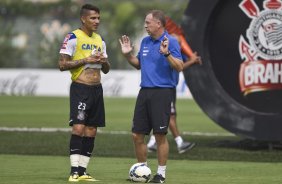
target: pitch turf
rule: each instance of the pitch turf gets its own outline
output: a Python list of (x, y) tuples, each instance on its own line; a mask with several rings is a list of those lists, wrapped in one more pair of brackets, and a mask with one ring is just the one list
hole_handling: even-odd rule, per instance
[[(0, 96), (0, 127), (6, 126), (9, 127), (62, 127), (60, 128), (68, 127), (69, 103), (68, 98), (64, 97), (33, 97), (29, 96), (25, 97), (19, 96)], [(178, 124), (180, 131), (205, 132), (227, 132), (211, 121), (202, 111), (193, 100), (185, 99), (179, 99), (177, 102)], [(105, 98), (106, 120), (107, 126), (101, 130), (121, 131), (130, 131), (132, 116), (135, 104), (135, 98)]]
[[(217, 136), (210, 137), (198, 135), (184, 135), (185, 140), (196, 142), (197, 146), (186, 154), (178, 155), (173, 138), (169, 133), (170, 151), (167, 176), (167, 183), (217, 184), (222, 183), (246, 184), (253, 183), (259, 184), (272, 183), (282, 184), (281, 166), (282, 162), (282, 153), (280, 149), (268, 150), (266, 145), (250, 142), (243, 142), (241, 137)], [(67, 183), (69, 168), (68, 150), (69, 132), (12, 132), (0, 131), (0, 183), (6, 184), (59, 183)], [(135, 102), (135, 98), (105, 98), (107, 118), (107, 127), (102, 129), (105, 133), (98, 134), (95, 145), (94, 156), (90, 161), (89, 172), (94, 174), (103, 184), (112, 183), (110, 184), (130, 183), (125, 181), (131, 164), (135, 162), (132, 142), (130, 134), (111, 134), (106, 132), (115, 131), (130, 131), (132, 115)], [(68, 98), (56, 97), (26, 97), (0, 96), (0, 127), (28, 127), (35, 128), (46, 127), (67, 128), (68, 116)], [(193, 100), (182, 99), (177, 101), (178, 117), (178, 125), (181, 131), (190, 132), (215, 133), (223, 134), (228, 133), (210, 120), (201, 110)], [(154, 153), (148, 155), (151, 169), (156, 172), (156, 157)]]
[[(168, 165), (167, 172), (167, 178), (166, 183), (171, 184), (217, 184), (221, 183), (236, 184), (240, 183), (251, 184), (281, 183), (282, 179), (282, 163), (278, 163), (274, 164), (266, 163), (230, 162), (203, 161), (181, 160), (171, 160)], [(69, 161), (67, 157), (55, 156), (30, 156), (8, 155), (0, 155), (1, 171), (1, 175), (0, 184), (62, 184), (67, 183), (68, 175), (67, 176)], [(130, 184), (125, 180), (128, 176), (128, 171), (131, 165), (136, 160), (125, 158), (113, 158), (95, 157), (90, 163), (88, 171), (100, 181), (95, 183), (108, 184)], [(156, 171), (156, 160), (148, 160), (153, 173)]]

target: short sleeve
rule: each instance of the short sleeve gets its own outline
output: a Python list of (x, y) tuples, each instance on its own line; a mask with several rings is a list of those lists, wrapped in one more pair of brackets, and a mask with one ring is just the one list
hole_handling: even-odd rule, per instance
[(106, 44), (104, 40), (102, 42), (102, 47), (103, 55), (105, 58), (109, 58), (108, 57), (106, 49)]
[(60, 52), (62, 54), (66, 54), (70, 56), (73, 56), (74, 52), (75, 53), (77, 41), (76, 36), (74, 33), (70, 33), (67, 35), (66, 36), (61, 47)]
[(179, 44), (177, 40), (178, 39), (173, 38), (175, 37), (170, 37), (169, 44), (169, 51), (171, 52), (172, 56), (177, 58), (183, 61), (182, 55), (181, 53), (181, 49)]

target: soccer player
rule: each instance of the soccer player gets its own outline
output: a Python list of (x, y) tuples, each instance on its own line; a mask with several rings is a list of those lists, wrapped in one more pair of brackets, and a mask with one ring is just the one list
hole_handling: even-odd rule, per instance
[(69, 145), (71, 169), (69, 179), (70, 182), (85, 181), (96, 181), (93, 177), (86, 172), (86, 171), (94, 146), (95, 137), (97, 132), (97, 127), (105, 127), (105, 115), (103, 95), (103, 89), (101, 83), (101, 71), (106, 74), (110, 69), (110, 65), (107, 59), (106, 45), (100, 35), (96, 33), (100, 22), (100, 11), (98, 7), (88, 4), (82, 6), (80, 13), (81, 27), (73, 31), (66, 36), (61, 48), (60, 51), (59, 67), (61, 71), (70, 70), (71, 74), (72, 83), (70, 87), (70, 114), (69, 125), (72, 126), (72, 132)]
[(136, 157), (138, 162), (147, 164), (147, 146), (145, 142), (145, 135), (149, 135), (152, 129), (155, 136), (157, 144), (158, 167), (156, 175), (149, 181), (152, 183), (164, 183), (166, 175), (166, 166), (169, 150), (168, 142), (166, 136), (169, 124), (171, 102), (173, 95), (173, 91), (176, 86), (178, 81), (176, 80), (178, 73), (183, 70), (183, 63), (180, 48), (178, 41), (165, 30), (165, 26), (166, 22), (164, 13), (159, 10), (151, 10), (146, 16), (144, 26), (149, 36), (143, 38), (138, 55), (136, 56), (132, 55), (133, 48), (129, 37), (125, 35), (119, 39), (121, 47), (122, 53), (130, 64), (135, 68), (141, 70), (141, 88), (138, 95), (134, 112), (132, 128), (132, 134), (135, 150)]

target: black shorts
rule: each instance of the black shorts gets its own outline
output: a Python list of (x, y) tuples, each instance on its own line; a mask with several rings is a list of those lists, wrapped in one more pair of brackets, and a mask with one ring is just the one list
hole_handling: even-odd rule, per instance
[(173, 91), (172, 99), (171, 104), (171, 112), (170, 110), (171, 115), (176, 115), (176, 88), (174, 88)]
[(91, 86), (79, 83), (72, 82), (70, 89), (70, 118), (69, 125), (71, 126), (74, 124), (83, 124), (87, 126), (96, 127), (105, 127), (105, 113), (103, 95), (103, 89), (101, 84), (93, 86)]
[(132, 132), (137, 133), (148, 135), (153, 128), (153, 134), (166, 134), (168, 129), (170, 116), (170, 111), (173, 92), (173, 88), (142, 88), (139, 92), (136, 103), (133, 120), (132, 128)]

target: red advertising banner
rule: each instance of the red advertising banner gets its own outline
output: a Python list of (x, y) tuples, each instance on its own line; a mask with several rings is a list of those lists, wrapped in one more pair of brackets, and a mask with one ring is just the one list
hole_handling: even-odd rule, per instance
[(243, 91), (245, 96), (246, 95), (252, 92), (262, 91), (267, 90), (274, 90), (278, 89), (282, 90), (282, 61), (269, 61), (261, 60), (259, 61), (248, 62), (244, 62), (241, 64), (240, 73), (240, 86), (242, 93)]

